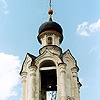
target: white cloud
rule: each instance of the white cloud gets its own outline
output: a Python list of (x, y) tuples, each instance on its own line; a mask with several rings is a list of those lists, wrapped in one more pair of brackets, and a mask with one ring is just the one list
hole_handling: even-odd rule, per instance
[(99, 59), (100, 57), (100, 50), (99, 52)]
[(3, 11), (6, 16), (9, 12), (8, 7), (7, 0), (1, 0), (1, 1), (3, 5)]
[(100, 31), (100, 18), (97, 22), (90, 24), (87, 22), (83, 22), (82, 24), (78, 25), (77, 30), (78, 33), (82, 36), (90, 36), (92, 32), (93, 33), (99, 31)]
[(93, 47), (89, 50), (88, 54), (90, 54), (98, 52), (98, 51), (100, 47), (99, 46), (95, 46)]
[(89, 55), (93, 54), (98, 55), (96, 56), (100, 58), (100, 46), (95, 46), (93, 47), (89, 50), (88, 54), (91, 54)]
[(19, 81), (19, 73), (20, 61), (18, 56), (16, 56), (4, 53), (0, 53), (0, 100), (6, 100), (11, 96), (16, 96), (17, 95), (15, 87), (18, 85)]
[(80, 78), (79, 80), (82, 85), (81, 89), (82, 88), (83, 89), (87, 89), (88, 87), (88, 86), (85, 81), (84, 79)]
[(2, 0), (3, 4), (4, 4), (3, 8), (6, 9), (7, 9), (8, 5), (7, 4), (7, 0)]
[(91, 35), (85, 30), (84, 30), (80, 32), (80, 35), (83, 36), (87, 36), (87, 37)]

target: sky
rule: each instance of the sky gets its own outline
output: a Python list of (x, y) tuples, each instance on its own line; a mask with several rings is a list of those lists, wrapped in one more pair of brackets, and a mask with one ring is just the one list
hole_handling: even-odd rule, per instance
[[(21, 100), (21, 78), (19, 74), (21, 67), (23, 61), (27, 52), (28, 52), (36, 56), (38, 56), (41, 46), (37, 40), (38, 32), (39, 27), (43, 22), (48, 21), (48, 16), (47, 12), (49, 8), (49, 0), (0, 0), (0, 100)], [(65, 52), (69, 48), (72, 54), (75, 58), (80, 69), (79, 73), (78, 73), (82, 86), (80, 90), (80, 100), (100, 100), (100, 46), (100, 0), (52, 0), (52, 7), (54, 11), (53, 18), (53, 20), (57, 22), (62, 26), (63, 30), (64, 39), (60, 47), (62, 48), (63, 52)]]

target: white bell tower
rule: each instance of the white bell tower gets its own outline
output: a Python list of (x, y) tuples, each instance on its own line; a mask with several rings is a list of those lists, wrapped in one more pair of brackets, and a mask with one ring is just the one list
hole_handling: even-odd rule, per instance
[(27, 53), (21, 69), (20, 74), (22, 78), (22, 100), (80, 100), (80, 91), (81, 83), (79, 82), (78, 73), (79, 69), (77, 65), (77, 63), (75, 59), (72, 55), (69, 49), (67, 50), (63, 53), (61, 47), (60, 49), (60, 45), (63, 40), (63, 30), (61, 26), (56, 22), (55, 23), (52, 19), (53, 10), (51, 8), (51, 0), (50, 1), (50, 9), (48, 12), (49, 16), (49, 21), (46, 22), (42, 24), (39, 28), (38, 41), (42, 44), (42, 48), (40, 48), (39, 53), (39, 54), (37, 57), (29, 53)]

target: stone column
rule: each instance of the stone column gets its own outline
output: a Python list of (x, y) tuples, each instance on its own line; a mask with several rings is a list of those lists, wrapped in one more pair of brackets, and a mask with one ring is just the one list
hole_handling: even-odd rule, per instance
[(66, 100), (66, 64), (64, 63), (60, 63), (59, 66), (59, 89), (58, 93), (59, 91), (59, 95), (58, 99), (61, 100)]
[(36, 73), (37, 67), (35, 66), (31, 66), (29, 67), (30, 73), (30, 81), (29, 79), (30, 83), (29, 81), (30, 85), (30, 90), (29, 88), (30, 91), (30, 95), (29, 93), (30, 98), (29, 96), (30, 99), (28, 100), (35, 100), (36, 87)]
[(27, 78), (26, 80), (27, 76), (27, 72), (23, 72), (21, 73), (22, 81), (22, 100), (27, 100)]
[(77, 77), (78, 79), (77, 71), (78, 73), (78, 68), (76, 67), (74, 67), (70, 70), (72, 70), (73, 79), (74, 85), (74, 96), (75, 100), (79, 100), (79, 95), (78, 82)]

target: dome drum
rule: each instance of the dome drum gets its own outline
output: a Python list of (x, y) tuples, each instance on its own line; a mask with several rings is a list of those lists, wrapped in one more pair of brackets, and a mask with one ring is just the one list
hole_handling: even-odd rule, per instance
[(42, 33), (37, 36), (39, 37), (37, 37), (40, 44), (42, 44), (41, 37), (42, 39), (44, 35), (46, 35), (49, 36), (47, 35), (52, 36), (54, 34), (55, 35), (59, 37), (60, 37), (59, 43), (60, 41), (60, 44), (63, 40), (63, 35), (56, 31), (52, 30), (48, 30), (44, 32), (42, 32)]

